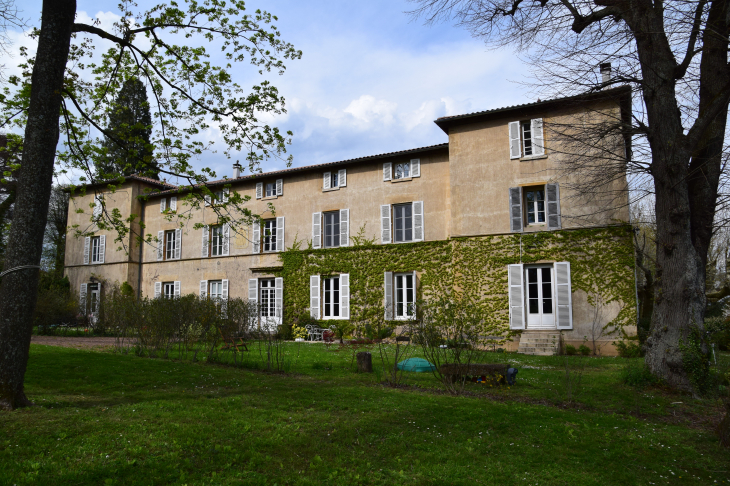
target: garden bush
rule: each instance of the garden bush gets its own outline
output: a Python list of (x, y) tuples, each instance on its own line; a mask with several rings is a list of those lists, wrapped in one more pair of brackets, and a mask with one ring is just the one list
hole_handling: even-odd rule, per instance
[(635, 358), (642, 357), (644, 354), (642, 347), (636, 341), (628, 340), (626, 341), (621, 341), (614, 343), (616, 347), (619, 356), (625, 358)]
[(621, 382), (627, 385), (638, 388), (644, 388), (658, 383), (658, 379), (654, 376), (644, 362), (632, 362), (625, 366), (621, 372)]
[(565, 348), (565, 354), (569, 356), (574, 356), (578, 354), (578, 350), (572, 345), (566, 345)]
[(578, 351), (582, 356), (589, 356), (591, 352), (591, 349), (587, 346), (583, 344), (579, 346)]

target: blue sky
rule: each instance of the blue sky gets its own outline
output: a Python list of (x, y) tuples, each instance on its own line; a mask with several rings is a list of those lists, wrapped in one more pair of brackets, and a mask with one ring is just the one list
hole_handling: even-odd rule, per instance
[[(529, 68), (510, 50), (488, 51), (480, 40), (471, 38), (468, 32), (449, 24), (426, 26), (420, 21), (413, 21), (405, 12), (414, 7), (404, 0), (376, 1), (311, 1), (274, 0), (247, 2), (248, 9), (262, 8), (278, 16), (282, 37), (303, 51), (302, 59), (288, 62), (286, 74), (271, 79), (286, 99), (288, 113), (272, 121), (282, 129), (295, 132), (290, 150), (296, 167), (447, 142), (447, 137), (432, 121), (439, 117), (534, 101), (533, 96), (516, 82), (528, 80)], [(98, 1), (78, 0), (78, 17), (112, 18), (117, 11), (115, 1)], [(201, 166), (212, 166), (219, 175), (231, 175), (230, 162), (220, 154), (213, 154), (195, 163)], [(42, 1), (17, 2), (32, 25), (37, 25)], [(244, 87), (259, 80), (249, 65), (234, 66), (234, 72)], [(284, 168), (283, 161), (273, 160), (263, 164), (264, 171)], [(18, 44), (29, 44), (29, 40), (20, 34), (15, 36)], [(139, 0), (140, 8), (148, 8), (153, 3)], [(5, 59), (4, 64), (11, 66), (15, 59)]]

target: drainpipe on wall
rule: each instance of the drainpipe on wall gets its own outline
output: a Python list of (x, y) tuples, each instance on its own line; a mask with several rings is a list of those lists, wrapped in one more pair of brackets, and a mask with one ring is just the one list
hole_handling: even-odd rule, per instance
[[(144, 244), (143, 237), (144, 237), (142, 230), (140, 235), (141, 239), (139, 243), (138, 272), (138, 282), (137, 299), (140, 300), (141, 298), (142, 271), (142, 265)], [(144, 206), (144, 200), (141, 205), (140, 220), (140, 229), (141, 231), (144, 223), (145, 204)]]

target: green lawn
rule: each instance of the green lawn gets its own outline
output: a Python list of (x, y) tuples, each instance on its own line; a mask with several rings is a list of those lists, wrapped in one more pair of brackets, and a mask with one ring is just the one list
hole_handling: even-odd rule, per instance
[[(628, 360), (609, 358), (584, 358), (571, 364), (571, 371), (582, 370), (582, 381), (567, 404), (563, 358), (487, 353), (482, 360), (511, 362), (520, 369), (516, 386), (496, 389), (470, 384), (467, 396), (453, 397), (438, 391), (434, 377), (426, 374), (408, 374), (405, 387), (395, 389), (375, 384), (377, 374), (356, 374), (351, 369), (351, 354), (313, 344), (286, 346), (286, 374), (272, 374), (244, 368), (32, 345), (26, 392), (40, 406), (0, 415), (0, 484), (120, 484), (281, 484), (420, 484), (577, 485), (730, 484), (730, 451), (720, 447), (710, 425), (720, 417), (719, 401), (671, 394), (659, 388), (637, 391), (620, 383), (620, 372)], [(245, 364), (250, 368), (257, 365), (258, 350), (253, 346)]]

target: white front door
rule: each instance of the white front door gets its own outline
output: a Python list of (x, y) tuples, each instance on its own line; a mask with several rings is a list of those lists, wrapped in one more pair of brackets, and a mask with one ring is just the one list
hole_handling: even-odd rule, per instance
[(526, 267), (525, 272), (527, 308), (527, 329), (555, 329), (555, 308), (553, 286), (554, 282), (553, 273), (553, 265), (545, 266)]

